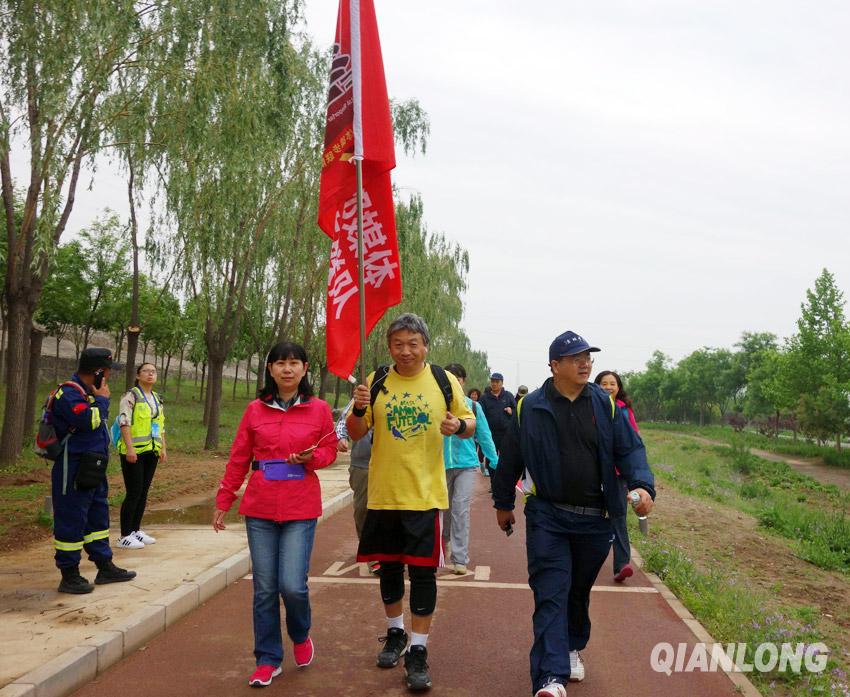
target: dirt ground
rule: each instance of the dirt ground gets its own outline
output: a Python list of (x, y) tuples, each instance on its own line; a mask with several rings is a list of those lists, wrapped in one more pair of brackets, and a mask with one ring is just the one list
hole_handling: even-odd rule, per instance
[[(153, 510), (165, 504), (171, 507), (208, 499), (214, 495), (227, 460), (226, 453), (214, 453), (199, 455), (169, 454), (168, 460), (158, 466), (148, 500), (148, 509)], [(0, 538), (0, 552), (15, 550), (36, 541), (48, 538), (53, 534), (50, 528), (32, 521), (38, 510), (44, 506), (44, 499), (21, 503), (20, 512), (0, 516), (0, 526), (4, 527)], [(23, 474), (0, 477), (0, 486), (42, 484), (46, 485), (45, 495), (49, 495), (51, 465), (46, 464), (43, 468), (35, 469)], [(124, 490), (123, 478), (120, 471), (109, 475), (110, 502), (115, 502)], [(112, 505), (111, 517), (117, 517), (119, 505)]]

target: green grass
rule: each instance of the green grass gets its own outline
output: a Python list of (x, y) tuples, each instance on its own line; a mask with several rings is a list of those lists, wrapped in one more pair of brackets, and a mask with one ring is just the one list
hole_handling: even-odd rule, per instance
[[(643, 557), (646, 569), (658, 575), (671, 590), (703, 625), (716, 641), (723, 644), (742, 642), (747, 644), (746, 662), (752, 663), (756, 647), (765, 642), (809, 645), (819, 642), (828, 643), (818, 629), (818, 612), (810, 607), (778, 605), (768, 596), (749, 587), (745, 580), (727, 576), (719, 570), (703, 572), (676, 546), (658, 537), (644, 538), (637, 536), (631, 538)], [(850, 688), (840, 664), (831, 658), (823, 673), (776, 671), (768, 673), (752, 672), (748, 676), (761, 690), (772, 693), (777, 687), (790, 689), (795, 696), (804, 697), (819, 695), (850, 695)]]
[(819, 458), (827, 465), (850, 468), (850, 448), (844, 448), (839, 452), (832, 445), (822, 446), (806, 441), (801, 435), (796, 442), (785, 434), (775, 439), (752, 431), (737, 433), (730, 427), (717, 425), (700, 427), (691, 425), (645, 422), (641, 422), (641, 430), (680, 432), (729, 443), (741, 442), (748, 447), (757, 448), (780, 454)]
[(826, 485), (797, 472), (784, 462), (769, 461), (750, 454), (742, 441), (734, 441), (732, 447), (706, 446), (671, 433), (651, 430), (645, 434), (652, 463), (663, 463), (656, 467), (656, 474), (683, 494), (727, 505), (755, 517), (764, 528), (787, 539), (797, 555), (821, 568), (850, 573), (850, 521), (847, 517), (847, 510), (850, 505), (850, 494), (842, 492), (834, 485)]

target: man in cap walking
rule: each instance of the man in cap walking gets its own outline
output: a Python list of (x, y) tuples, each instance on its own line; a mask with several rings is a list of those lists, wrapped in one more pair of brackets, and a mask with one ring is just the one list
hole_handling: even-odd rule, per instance
[(651, 510), (655, 494), (654, 483), (641, 438), (624, 418), (606, 391), (589, 381), (594, 352), (600, 351), (575, 332), (568, 331), (556, 337), (549, 347), (549, 365), (553, 376), (523, 399), (502, 443), (499, 464), (491, 483), (498, 526), (509, 533), (514, 522), (515, 486), (520, 475), (526, 499), (525, 510), (529, 584), (534, 594), (533, 643), (530, 655), (532, 688), (536, 697), (566, 697), (566, 682), (584, 680), (585, 669), (579, 653), (589, 642), (591, 626), (589, 616), (590, 590), (610, 550), (613, 534), (611, 519), (626, 514), (619, 478), (626, 482), (637, 514), (646, 515)]
[(107, 382), (112, 365), (112, 351), (102, 348), (87, 348), (81, 354), (77, 372), (56, 390), (51, 409), (51, 419), (62, 449), (52, 468), (52, 500), (54, 512), (54, 535), (55, 561), (62, 575), (59, 592), (81, 594), (93, 592), (95, 586), (80, 574), (79, 567), (83, 548), (98, 568), (95, 584), (130, 581), (137, 573), (119, 568), (113, 562), (109, 539), (108, 485), (106, 475), (110, 437), (107, 428), (110, 392)]

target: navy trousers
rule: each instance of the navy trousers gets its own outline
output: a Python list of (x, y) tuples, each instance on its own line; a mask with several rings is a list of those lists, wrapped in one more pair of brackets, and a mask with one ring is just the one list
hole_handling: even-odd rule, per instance
[(611, 548), (613, 533), (610, 519), (599, 516), (581, 515), (562, 510), (535, 496), (529, 496), (525, 507), (529, 582), (534, 595), (535, 608), (533, 618), (534, 640), (530, 654), (532, 693), (536, 691), (552, 678), (566, 685), (570, 674), (569, 651), (585, 649), (590, 636), (591, 626), (589, 614), (590, 590)]
[(52, 492), (55, 562), (59, 569), (72, 568), (79, 565), (83, 548), (87, 552), (89, 559), (94, 562), (106, 561), (112, 559), (112, 551), (109, 544), (109, 521), (108, 484), (105, 479), (97, 488), (88, 490), (76, 490), (74, 483), (78, 462), (70, 455), (66, 473), (62, 456), (55, 462), (52, 469)]

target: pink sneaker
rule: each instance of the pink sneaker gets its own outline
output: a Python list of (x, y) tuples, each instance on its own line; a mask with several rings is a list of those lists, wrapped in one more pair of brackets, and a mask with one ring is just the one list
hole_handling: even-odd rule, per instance
[(312, 640), (309, 636), (303, 643), (294, 643), (293, 646), (294, 659), (297, 667), (302, 668), (310, 665), (313, 660), (315, 653)]
[(633, 575), (633, 571), (632, 567), (627, 563), (614, 577), (615, 582), (621, 583)]
[(260, 665), (257, 668), (249, 679), (248, 684), (252, 687), (264, 687), (270, 685), (273, 678), (281, 674), (281, 668), (277, 666), (267, 665)]

